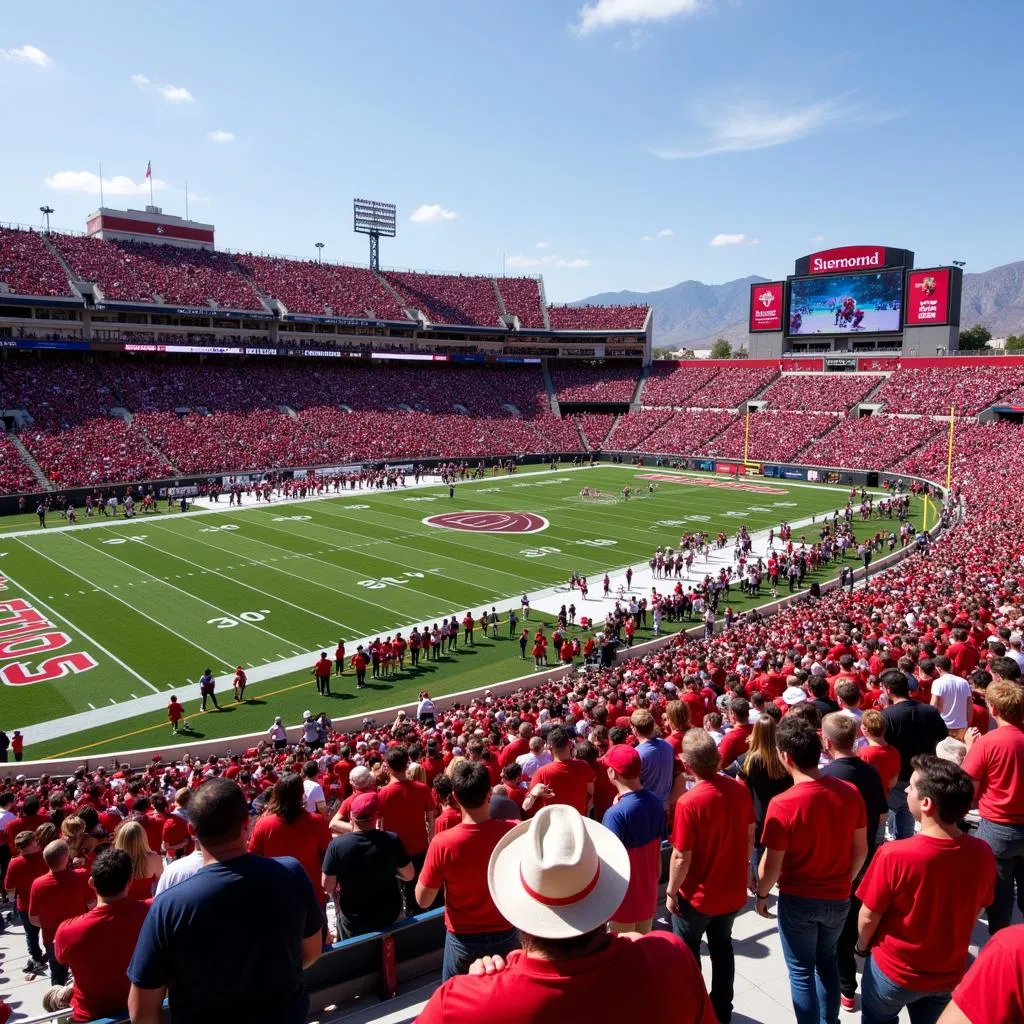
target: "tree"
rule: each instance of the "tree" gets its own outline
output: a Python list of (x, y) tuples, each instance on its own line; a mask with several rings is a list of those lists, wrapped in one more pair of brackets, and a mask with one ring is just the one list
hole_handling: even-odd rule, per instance
[(715, 359), (729, 359), (732, 355), (731, 345), (726, 339), (718, 338), (714, 343), (710, 352), (710, 358)]
[(991, 338), (991, 332), (981, 324), (976, 324), (971, 327), (960, 331), (959, 338), (959, 349), (969, 351), (985, 351)]
[(747, 348), (737, 348), (732, 354), (732, 358), (740, 360), (749, 358), (749, 354)]
[(1015, 335), (1010, 335), (1005, 340), (1004, 351), (1008, 354), (1024, 353), (1024, 335), (1019, 336)]

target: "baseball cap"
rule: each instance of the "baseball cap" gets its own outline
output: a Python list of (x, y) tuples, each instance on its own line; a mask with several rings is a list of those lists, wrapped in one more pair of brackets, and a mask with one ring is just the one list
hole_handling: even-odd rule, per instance
[(380, 811), (380, 801), (376, 792), (363, 793), (355, 797), (351, 806), (351, 817), (362, 821), (378, 818)]
[(641, 759), (636, 749), (625, 743), (613, 745), (603, 759), (605, 764), (610, 767), (625, 778), (639, 778), (641, 770)]
[(807, 698), (806, 692), (800, 687), (796, 686), (791, 686), (786, 689), (782, 696), (783, 702), (790, 706), (794, 706), (806, 702)]

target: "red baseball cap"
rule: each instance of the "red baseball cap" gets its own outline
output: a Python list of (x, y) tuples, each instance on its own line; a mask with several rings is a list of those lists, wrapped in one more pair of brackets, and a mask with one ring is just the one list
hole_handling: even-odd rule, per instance
[(603, 760), (606, 765), (625, 778), (634, 779), (639, 778), (641, 771), (641, 759), (636, 749), (628, 744), (616, 744), (610, 748)]
[(378, 818), (380, 811), (380, 801), (376, 792), (367, 792), (354, 797), (351, 807), (351, 817), (363, 821)]

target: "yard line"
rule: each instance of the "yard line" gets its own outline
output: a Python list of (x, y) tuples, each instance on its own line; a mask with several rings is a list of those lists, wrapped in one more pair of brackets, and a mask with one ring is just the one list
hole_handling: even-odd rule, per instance
[(94, 706), (91, 702), (87, 702), (89, 703), (89, 708), (92, 710), (96, 710), (95, 705)]
[[(169, 626), (104, 588), (100, 587), (100, 591), (165, 630), (224, 665), (230, 667), (230, 663), (175, 630)], [(44, 558), (62, 570), (84, 579), (81, 575), (30, 545), (19, 539), (19, 543), (34, 553)], [(122, 662), (113, 655), (90, 638), (81, 630), (77, 630), (85, 637), (147, 685), (156, 691), (156, 687)]]
[(57, 612), (19, 583), (9, 574), (5, 573), (7, 580), (27, 595), (31, 600), (44, 608), (52, 618), (60, 620), (113, 661), (138, 680), (155, 692), (157, 688), (143, 676), (102, 645), (84, 630), (74, 624), (71, 620)]
[[(157, 581), (162, 582), (159, 577), (126, 560), (87, 543), (72, 535), (74, 541), (91, 551), (105, 556)], [(166, 581), (166, 586), (198, 602), (216, 610), (226, 617), (237, 618), (233, 614), (219, 606)], [(239, 620), (244, 624), (260, 632), (289, 644), (289, 639), (283, 637), (246, 620)], [(222, 662), (230, 666), (230, 662)]]

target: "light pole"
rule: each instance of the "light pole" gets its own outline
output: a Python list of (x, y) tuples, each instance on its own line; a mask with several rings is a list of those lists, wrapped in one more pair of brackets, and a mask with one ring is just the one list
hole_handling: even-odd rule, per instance
[(318, 263), (322, 263), (322, 251), (325, 244), (321, 241), (315, 242), (315, 246), (318, 250)]
[(46, 233), (50, 234), (50, 215), (55, 212), (53, 208), (47, 205), (42, 205), (39, 209), (46, 219)]
[(952, 262), (954, 266), (962, 269), (966, 265), (966, 261), (958, 260), (953, 260)]

